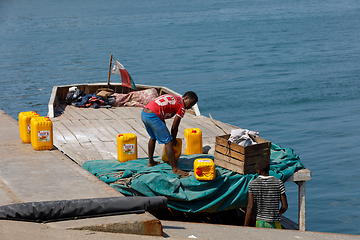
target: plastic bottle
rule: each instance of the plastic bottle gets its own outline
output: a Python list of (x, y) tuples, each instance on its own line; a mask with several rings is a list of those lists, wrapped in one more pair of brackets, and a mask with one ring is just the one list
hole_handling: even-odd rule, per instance
[[(176, 138), (177, 142), (176, 146), (174, 146), (174, 150), (176, 162), (180, 158), (182, 149), (182, 140), (180, 138)], [(165, 148), (165, 144), (162, 149), (162, 158), (163, 162), (169, 162), (169, 160), (166, 154)]]
[(35, 150), (49, 150), (53, 149), (53, 130), (52, 121), (47, 117), (32, 117), (31, 120), (31, 141), (32, 145)]
[(184, 130), (185, 146), (185, 154), (188, 155), (197, 154), (201, 154), (203, 153), (202, 138), (202, 133), (200, 129), (198, 128), (189, 128)]
[(19, 120), (19, 128), (20, 136), (21, 140), (25, 143), (31, 143), (31, 118), (34, 117), (39, 117), (40, 115), (35, 111), (30, 111), (26, 112), (20, 112), (18, 116)]
[(211, 180), (215, 179), (216, 176), (215, 165), (212, 159), (206, 158), (199, 158), (194, 161), (194, 174), (196, 179), (199, 180)]
[(135, 134), (131, 133), (122, 133), (124, 134), (119, 134), (117, 137), (117, 150), (118, 160), (121, 162), (126, 162), (132, 160), (134, 160), (138, 158), (137, 147), (137, 137)]

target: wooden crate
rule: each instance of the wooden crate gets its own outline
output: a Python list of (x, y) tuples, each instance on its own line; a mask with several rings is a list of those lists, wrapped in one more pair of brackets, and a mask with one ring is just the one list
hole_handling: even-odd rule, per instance
[(252, 136), (257, 143), (253, 145), (247, 146), (241, 146), (235, 143), (228, 141), (230, 134), (216, 137), (216, 142), (214, 156), (214, 163), (219, 166), (233, 171), (244, 175), (245, 174), (255, 173), (255, 166), (256, 162), (260, 159), (265, 159), (270, 161), (270, 152), (271, 142), (268, 141), (257, 136)]

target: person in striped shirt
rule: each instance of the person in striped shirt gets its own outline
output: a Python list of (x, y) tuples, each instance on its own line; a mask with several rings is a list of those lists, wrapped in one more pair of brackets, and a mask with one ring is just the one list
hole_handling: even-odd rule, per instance
[(249, 183), (248, 192), (248, 202), (244, 225), (249, 227), (254, 216), (256, 220), (256, 227), (269, 228), (274, 228), (281, 229), (280, 219), (281, 221), (280, 215), (287, 211), (288, 205), (284, 185), (281, 180), (269, 175), (270, 166), (269, 161), (265, 160), (260, 160), (255, 164), (256, 170), (259, 176), (255, 179)]

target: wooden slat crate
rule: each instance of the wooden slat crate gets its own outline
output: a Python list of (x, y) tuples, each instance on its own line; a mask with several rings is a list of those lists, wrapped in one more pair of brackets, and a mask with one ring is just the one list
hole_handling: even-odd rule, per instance
[(265, 159), (270, 161), (270, 152), (271, 142), (261, 138), (257, 136), (252, 136), (257, 143), (253, 145), (247, 146), (241, 146), (235, 143), (228, 141), (230, 134), (216, 137), (216, 142), (214, 156), (214, 163), (219, 166), (233, 171), (244, 175), (245, 174), (255, 173), (255, 166), (256, 162), (260, 159)]

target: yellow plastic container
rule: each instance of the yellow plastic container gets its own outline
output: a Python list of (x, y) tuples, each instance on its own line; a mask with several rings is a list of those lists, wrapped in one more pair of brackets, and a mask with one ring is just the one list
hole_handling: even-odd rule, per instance
[[(177, 142), (176, 146), (174, 146), (174, 150), (175, 156), (176, 161), (178, 161), (181, 155), (182, 147), (182, 140), (180, 138), (176, 138)], [(169, 162), (169, 160), (166, 154), (165, 148), (165, 144), (162, 149), (162, 161), (165, 162)]]
[(31, 122), (30, 122), (32, 117), (39, 117), (40, 115), (35, 111), (29, 111), (27, 112), (20, 112), (18, 116), (19, 120), (19, 128), (20, 136), (21, 140), (25, 143), (31, 143)]
[(194, 174), (196, 179), (199, 180), (211, 180), (215, 179), (216, 176), (215, 165), (212, 159), (206, 158), (199, 158), (194, 161)]
[(126, 162), (132, 160), (134, 160), (138, 158), (137, 145), (137, 137), (135, 134), (131, 133), (122, 133), (124, 134), (119, 134), (117, 137), (117, 152), (118, 160), (121, 162)]
[(47, 117), (32, 117), (30, 123), (31, 121), (31, 141), (32, 145), (35, 150), (49, 150), (53, 149), (53, 130), (52, 121)]
[(203, 153), (202, 138), (202, 133), (200, 129), (198, 128), (189, 128), (184, 130), (185, 144), (185, 154), (188, 155), (197, 154), (201, 154)]

